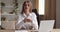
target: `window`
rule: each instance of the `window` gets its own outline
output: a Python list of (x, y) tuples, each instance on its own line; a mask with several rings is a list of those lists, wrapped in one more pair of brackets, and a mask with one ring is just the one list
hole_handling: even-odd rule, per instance
[(39, 15), (44, 15), (45, 9), (45, 0), (39, 0), (39, 13), (38, 11)]

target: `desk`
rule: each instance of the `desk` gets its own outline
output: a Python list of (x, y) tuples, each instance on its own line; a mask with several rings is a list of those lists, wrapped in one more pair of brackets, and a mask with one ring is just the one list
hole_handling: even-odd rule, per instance
[[(60, 32), (60, 29), (53, 29), (52, 32)], [(25, 31), (28, 32), (32, 32), (30, 31)], [(19, 32), (18, 30), (17, 32)], [(22, 32), (24, 32), (23, 30)], [(20, 30), (20, 32), (21, 32), (21, 31)]]
[[(0, 32), (22, 32), (18, 30), (19, 31), (11, 30), (0, 30)], [(53, 29), (52, 32), (60, 32), (60, 29)], [(24, 32), (31, 32), (29, 31), (21, 31)]]
[(0, 30), (0, 32), (15, 32), (15, 30)]
[(60, 29), (53, 29), (53, 31), (51, 32), (60, 32)]

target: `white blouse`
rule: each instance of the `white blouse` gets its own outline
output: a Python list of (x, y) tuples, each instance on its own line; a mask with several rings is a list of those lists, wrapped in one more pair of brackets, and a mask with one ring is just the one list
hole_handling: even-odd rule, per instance
[[(24, 14), (26, 13), (20, 14), (18, 16), (18, 23), (17, 21), (16, 26), (22, 27), (22, 25), (25, 29), (26, 27), (24, 26), (28, 26), (29, 27), (29, 25), (33, 25), (31, 26), (35, 27), (33, 28), (37, 30), (38, 28), (38, 24), (36, 16), (36, 14), (32, 12), (33, 13), (31, 13), (27, 16)], [(33, 20), (31, 21), (33, 22), (28, 25), (28, 23), (24, 23), (23, 19), (24, 21), (24, 17), (25, 19), (26, 17), (30, 19)]]

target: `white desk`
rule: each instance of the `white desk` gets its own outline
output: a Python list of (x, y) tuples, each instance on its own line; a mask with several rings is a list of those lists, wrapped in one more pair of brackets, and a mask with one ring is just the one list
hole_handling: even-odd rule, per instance
[[(0, 32), (9, 32), (7, 31), (12, 32), (16, 32), (14, 31), (16, 30), (0, 30)], [(60, 29), (53, 29), (53, 31), (51, 32), (60, 32)], [(32, 31), (21, 31), (23, 32), (30, 32)], [(17, 32), (22, 32), (20, 31), (16, 31)]]
[(60, 29), (53, 29), (53, 31), (51, 32), (60, 32)]
[[(53, 29), (52, 32), (60, 32), (60, 29)], [(32, 32), (30, 31), (25, 31), (26, 32)], [(15, 31), (17, 32), (21, 32), (21, 31)], [(23, 31), (22, 32), (25, 32)]]

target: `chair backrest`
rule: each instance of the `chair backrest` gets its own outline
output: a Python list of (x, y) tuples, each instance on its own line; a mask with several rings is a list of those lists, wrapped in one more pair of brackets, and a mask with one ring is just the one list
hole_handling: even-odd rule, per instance
[(55, 20), (44, 20), (40, 21), (40, 23), (39, 32), (51, 32), (53, 29), (54, 24)]

